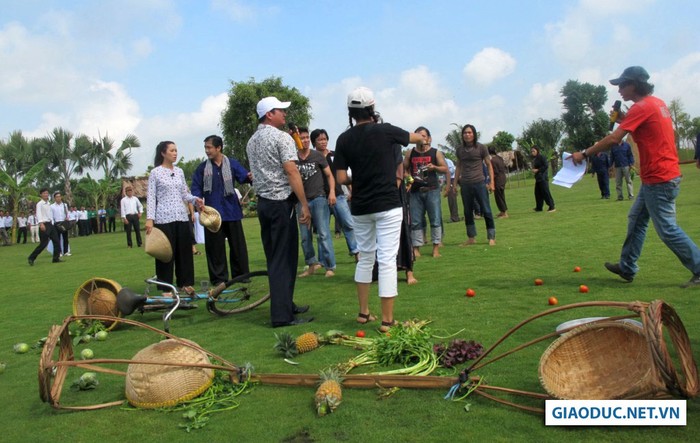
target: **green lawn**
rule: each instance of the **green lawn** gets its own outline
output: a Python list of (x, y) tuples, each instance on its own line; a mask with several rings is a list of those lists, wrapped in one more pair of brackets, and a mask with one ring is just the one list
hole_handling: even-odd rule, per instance
[[(37, 378), (39, 351), (18, 355), (11, 350), (16, 342), (33, 343), (71, 313), (73, 294), (82, 283), (93, 277), (104, 277), (142, 292), (144, 279), (154, 274), (153, 260), (139, 249), (127, 250), (123, 232), (72, 239), (73, 256), (54, 266), (45, 251), (31, 268), (25, 260), (33, 248), (30, 244), (0, 248), (3, 318), (0, 324), (0, 360), (8, 364), (0, 379), (0, 397), (6, 401), (0, 419), (4, 442), (51, 441), (93, 442), (142, 441), (222, 441), (265, 442), (290, 441), (408, 442), (445, 441), (695, 441), (700, 411), (697, 400), (688, 401), (688, 427), (545, 428), (543, 418), (475, 396), (468, 399), (469, 413), (462, 403), (443, 401), (444, 390), (402, 390), (381, 401), (375, 390), (345, 389), (342, 406), (332, 415), (317, 419), (312, 406), (313, 388), (258, 386), (241, 398), (239, 408), (213, 417), (206, 427), (189, 434), (178, 428), (180, 414), (116, 408), (84, 412), (56, 411), (39, 400)], [(487, 247), (483, 221), (477, 221), (478, 244), (467, 249), (458, 245), (466, 239), (463, 223), (446, 224), (442, 258), (432, 259), (427, 246), (414, 266), (419, 285), (409, 287), (401, 281), (395, 310), (397, 319), (430, 319), (434, 334), (476, 340), (488, 347), (519, 322), (548, 308), (547, 299), (555, 295), (561, 304), (589, 301), (665, 300), (675, 308), (685, 323), (696, 360), (700, 355), (700, 312), (697, 308), (700, 288), (683, 290), (677, 286), (691, 277), (651, 229), (639, 264), (641, 269), (633, 284), (627, 284), (602, 268), (605, 261), (617, 261), (626, 226), (626, 214), (632, 202), (600, 199), (595, 178), (588, 176), (571, 190), (552, 186), (557, 213), (533, 213), (534, 199), (531, 181), (507, 189), (510, 219), (497, 221), (497, 246)], [(273, 351), (274, 335), (269, 323), (269, 304), (247, 313), (220, 319), (208, 313), (203, 304), (198, 310), (178, 312), (171, 321), (171, 333), (189, 339), (237, 364), (253, 363), (257, 373), (314, 373), (330, 364), (342, 362), (358, 353), (350, 348), (330, 346), (297, 357), (298, 366), (289, 365)], [(353, 278), (354, 264), (342, 239), (336, 239), (337, 276), (326, 280), (322, 274), (297, 281), (296, 302), (310, 305), (315, 322), (289, 329), (292, 333), (338, 329), (355, 334), (357, 307)], [(522, 350), (477, 372), (491, 385), (542, 392), (537, 376), (538, 360), (550, 341)], [(692, 165), (683, 165), (685, 176), (677, 206), (679, 223), (691, 237), (700, 242), (700, 172)], [(114, 329), (106, 342), (88, 344), (98, 358), (129, 358), (158, 337), (132, 327)], [(618, 314), (617, 310), (590, 309), (583, 311), (568, 311), (536, 321), (504, 343), (504, 350), (553, 330), (560, 322), (579, 317)], [(95, 391), (63, 394), (65, 404), (95, 404), (123, 398), (123, 378), (100, 374), (101, 384)], [(251, 259), (251, 270), (265, 269), (257, 219), (247, 219), (244, 223)], [(130, 316), (161, 329), (162, 321), (159, 312)], [(206, 257), (195, 256), (197, 281), (206, 280)], [(374, 287), (370, 304), (374, 312), (380, 311)], [(375, 337), (378, 321), (363, 329)], [(476, 289), (476, 298), (465, 298), (466, 287)], [(588, 295), (577, 292), (580, 283), (590, 287)], [(70, 372), (67, 385), (83, 371)], [(534, 286), (534, 278), (544, 279), (544, 286)], [(583, 269), (580, 273), (571, 272), (576, 265)], [(442, 218), (448, 219), (446, 201)], [(441, 369), (437, 375), (454, 374)]]

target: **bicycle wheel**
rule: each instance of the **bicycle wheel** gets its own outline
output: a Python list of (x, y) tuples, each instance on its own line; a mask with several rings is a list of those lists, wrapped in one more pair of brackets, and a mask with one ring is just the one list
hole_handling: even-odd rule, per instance
[(269, 299), (270, 295), (267, 271), (257, 271), (239, 276), (210, 290), (207, 308), (210, 312), (223, 316), (244, 312), (255, 308)]

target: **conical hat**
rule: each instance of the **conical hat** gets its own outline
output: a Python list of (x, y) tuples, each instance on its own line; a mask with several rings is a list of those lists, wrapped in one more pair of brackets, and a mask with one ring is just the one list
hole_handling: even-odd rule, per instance
[[(169, 362), (199, 364), (210, 364), (208, 356), (203, 352), (173, 339), (167, 339), (151, 345), (141, 350), (133, 357), (133, 361), (142, 361), (151, 362), (155, 364), (141, 364), (133, 363), (129, 364), (126, 374), (126, 396), (130, 404), (142, 408), (156, 408), (169, 407), (196, 397), (205, 391), (212, 383), (214, 376), (214, 371), (208, 368), (168, 365)], [(193, 341), (183, 340), (195, 345)]]
[(145, 244), (145, 252), (155, 258), (166, 263), (171, 261), (173, 256), (172, 246), (169, 240), (162, 230), (153, 227), (150, 233), (146, 235)]
[(208, 206), (204, 206), (200, 211), (200, 223), (206, 228), (210, 231), (215, 233), (219, 231), (222, 222), (220, 214), (215, 208)]

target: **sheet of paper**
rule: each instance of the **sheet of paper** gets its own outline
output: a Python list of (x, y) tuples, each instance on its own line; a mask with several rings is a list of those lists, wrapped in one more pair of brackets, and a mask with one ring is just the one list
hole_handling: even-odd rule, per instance
[(585, 175), (587, 164), (585, 160), (580, 164), (576, 166), (570, 158), (572, 153), (564, 152), (562, 155), (562, 167), (553, 178), (552, 184), (569, 188), (571, 188), (573, 184), (577, 182)]

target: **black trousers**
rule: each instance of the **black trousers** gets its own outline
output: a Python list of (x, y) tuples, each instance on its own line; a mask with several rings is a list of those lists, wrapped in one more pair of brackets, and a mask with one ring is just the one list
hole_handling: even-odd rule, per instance
[(115, 217), (109, 217), (108, 220), (108, 232), (116, 232), (116, 224)]
[(55, 262), (59, 260), (60, 254), (60, 249), (58, 231), (54, 225), (50, 223), (44, 223), (45, 228), (42, 232), (40, 224), (39, 233), (40, 243), (29, 256), (30, 260), (34, 261), (38, 256), (47, 246), (50, 240), (53, 245), (53, 261)]
[(294, 305), (293, 298), (299, 254), (298, 249), (299, 242), (295, 202), (290, 199), (281, 201), (269, 200), (258, 196), (257, 211), (261, 229), (261, 238), (266, 258), (271, 299), (270, 308), (272, 323), (291, 322), (294, 318)]
[(550, 210), (555, 208), (555, 204), (550, 192), (549, 187), (548, 181), (539, 181), (535, 183), (534, 193), (535, 193), (536, 206), (535, 211), (542, 211), (544, 202), (546, 203)]
[(229, 260), (231, 268), (231, 279), (249, 272), (249, 266), (247, 246), (243, 230), (242, 221), (237, 221), (223, 221), (219, 231), (214, 233), (206, 229), (204, 231), (207, 262), (210, 281), (214, 286), (218, 284), (229, 280), (228, 265), (226, 255), (226, 241), (228, 241), (229, 253)]
[(140, 219), (138, 214), (130, 214), (125, 217), (129, 224), (124, 224), (124, 228), (126, 233), (127, 240), (127, 244), (130, 248), (133, 246), (131, 233), (133, 228), (135, 232), (136, 239), (138, 248), (142, 245), (142, 241), (140, 229)]
[[(69, 234), (68, 230), (64, 230), (62, 231), (56, 226), (54, 226), (54, 228), (57, 232), (59, 239), (59, 244), (63, 244), (62, 245), (62, 247), (61, 254), (65, 254), (68, 253), (69, 249)], [(60, 242), (61, 238), (62, 239), (62, 243)]]
[(18, 229), (17, 244), (19, 244), (21, 239), (23, 238), (23, 244), (26, 244), (27, 240), (27, 227), (19, 227)]
[(170, 241), (173, 253), (173, 260), (168, 263), (155, 259), (155, 267), (157, 278), (164, 282), (172, 284), (174, 273), (178, 288), (194, 285), (194, 269), (189, 222), (180, 221), (163, 224), (153, 225), (163, 231)]
[(495, 201), (498, 208), (501, 213), (507, 212), (507, 206), (505, 198), (505, 186), (499, 187), (501, 186), (496, 186), (493, 194), (494, 194)]

